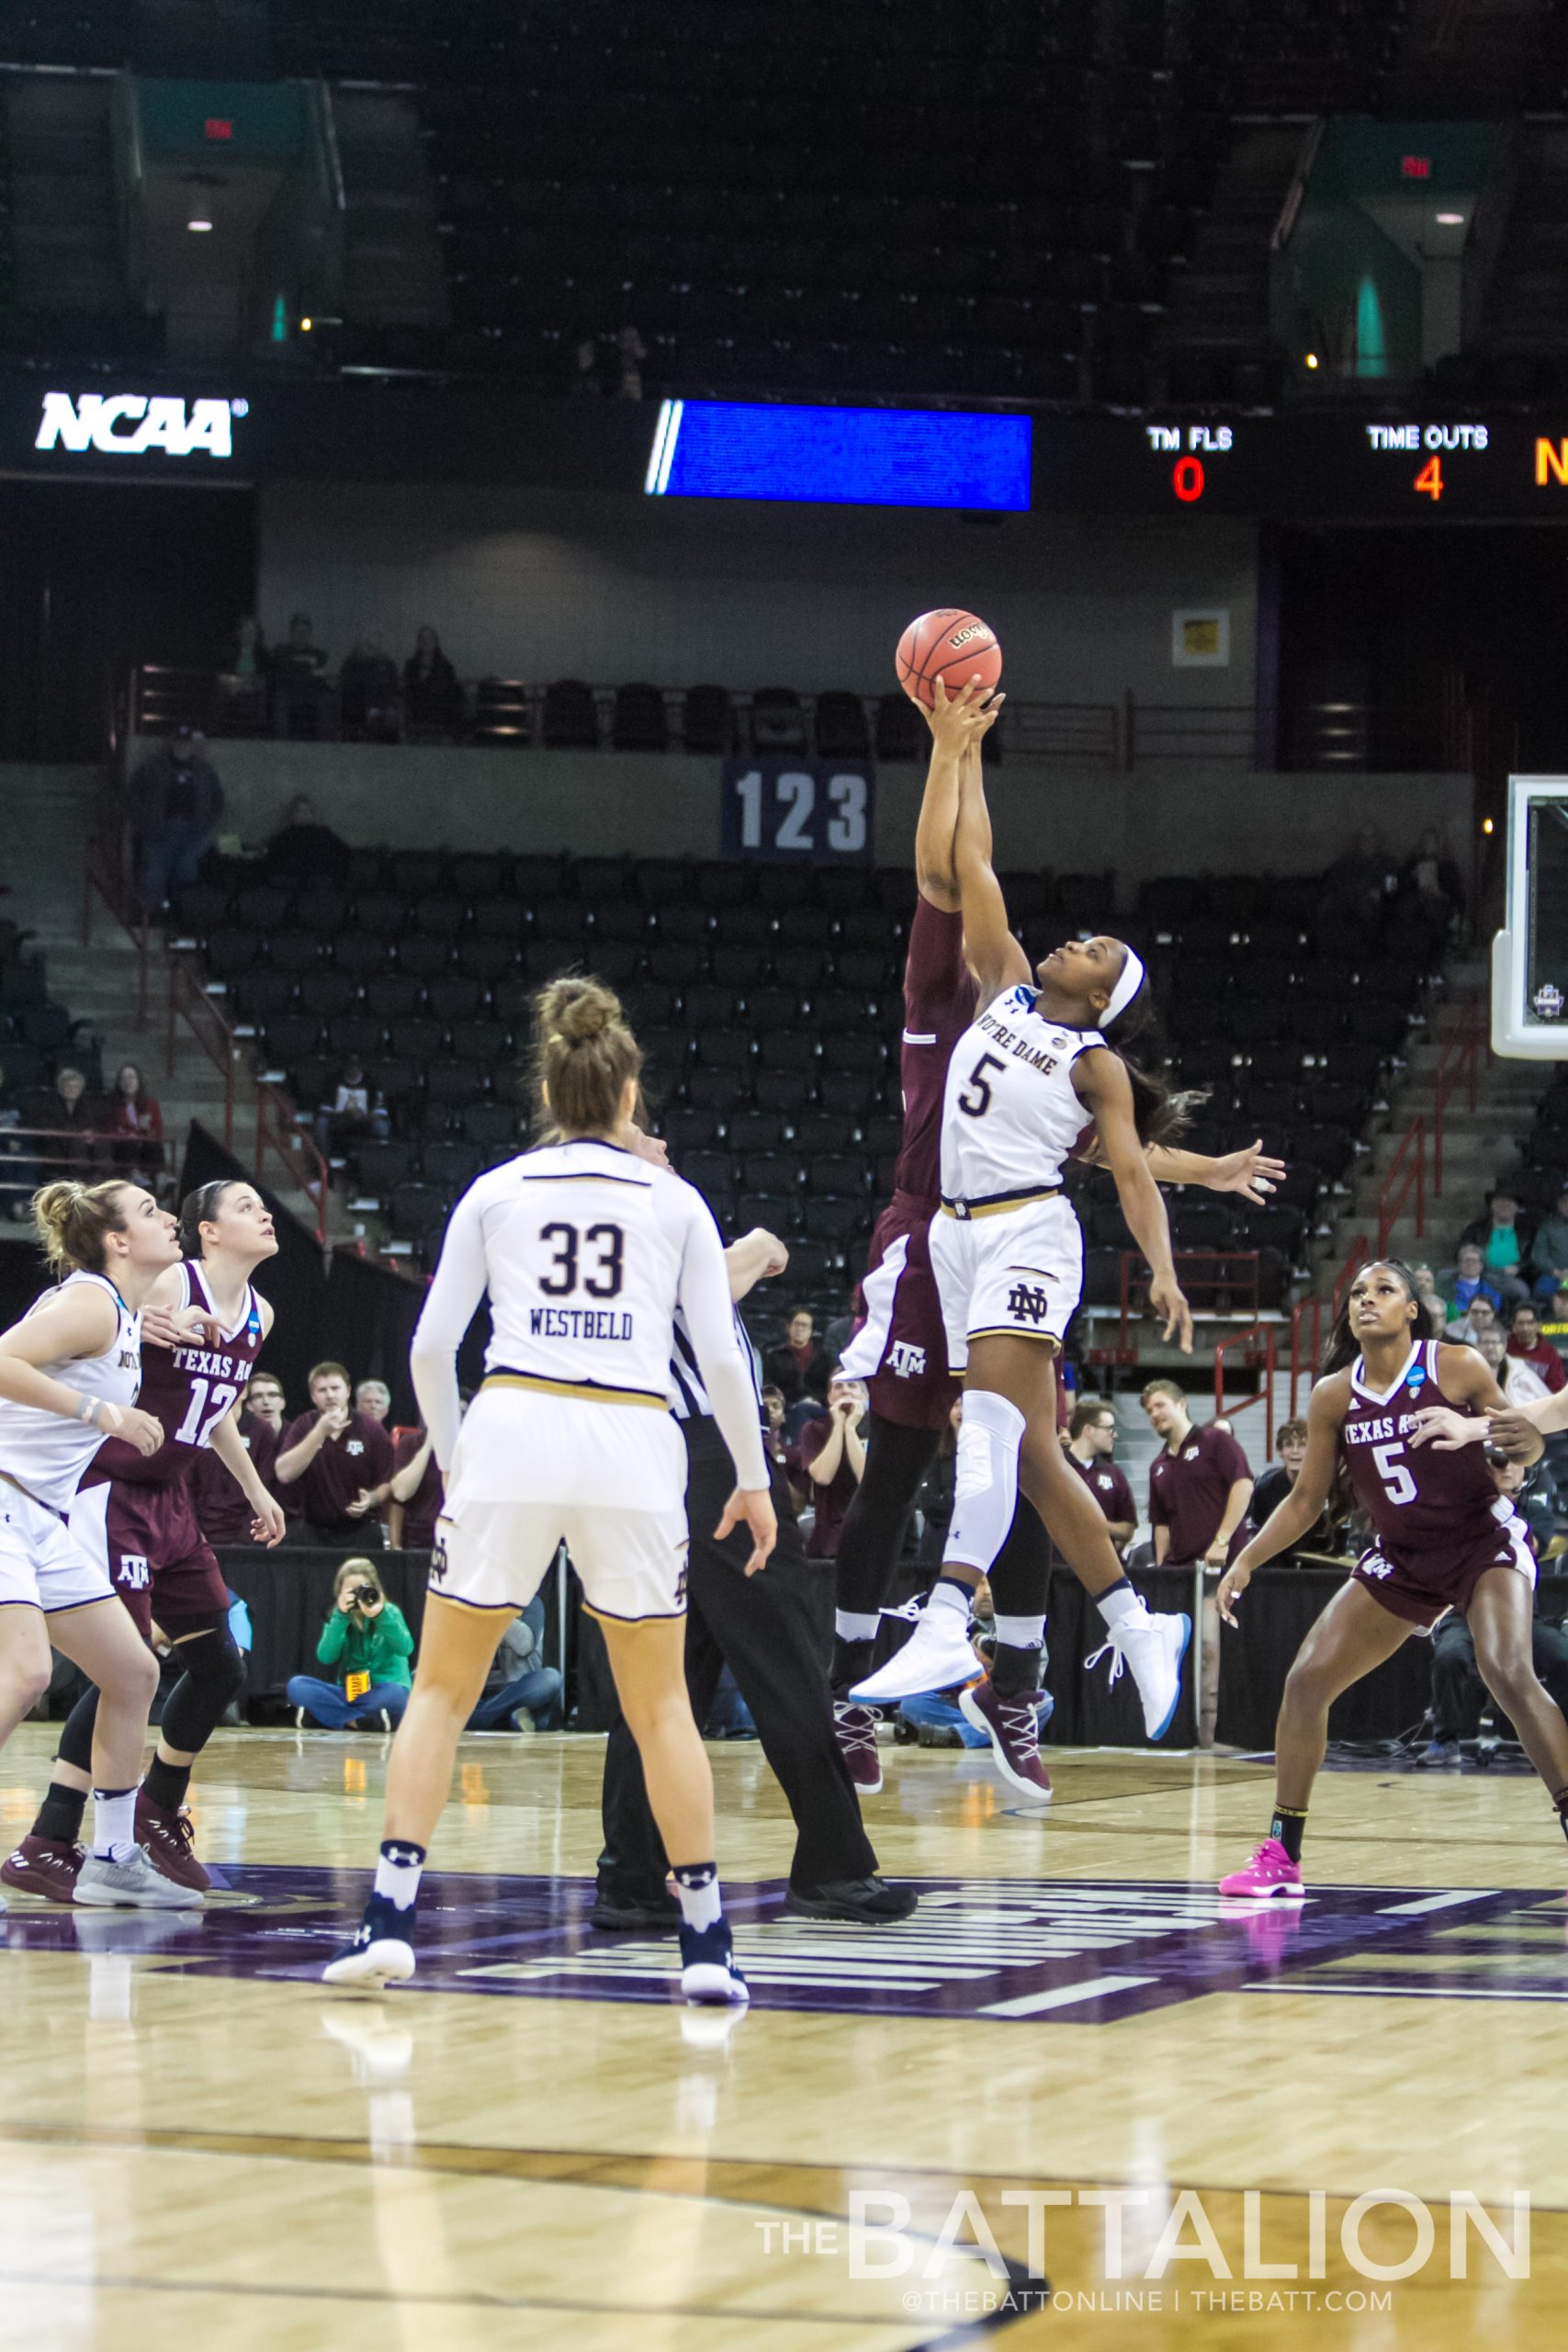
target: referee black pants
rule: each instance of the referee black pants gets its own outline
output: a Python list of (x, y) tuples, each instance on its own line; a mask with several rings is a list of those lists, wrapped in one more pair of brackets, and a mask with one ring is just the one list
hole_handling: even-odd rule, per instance
[[(872, 1875), (878, 1866), (835, 1734), (827, 1670), (826, 1612), (831, 1608), (831, 1567), (807, 1561), (783, 1472), (775, 1464), (770, 1471), (779, 1540), (766, 1567), (753, 1578), (743, 1574), (751, 1542), (744, 1524), (720, 1544), (712, 1536), (735, 1482), (731, 1459), (711, 1418), (682, 1424), (688, 1446), (690, 1530), (685, 1666), (694, 1714), (699, 1725), (705, 1723), (723, 1666), (728, 1663), (754, 1720), (763, 1752), (787, 1799), (798, 1832), (790, 1881), (801, 1888)], [(598, 1866), (600, 1891), (632, 1903), (662, 1900), (668, 1862), (648, 1800), (637, 1747), (617, 1707), (608, 1737), (603, 1795), (604, 1846)], [(819, 1580), (824, 1602), (819, 1615), (816, 1588)]]

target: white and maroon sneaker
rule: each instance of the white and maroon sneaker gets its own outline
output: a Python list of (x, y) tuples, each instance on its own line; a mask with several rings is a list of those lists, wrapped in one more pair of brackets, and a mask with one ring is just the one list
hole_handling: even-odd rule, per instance
[(1016, 1791), (1038, 1803), (1049, 1803), (1054, 1793), (1050, 1776), (1039, 1754), (1037, 1702), (1041, 1694), (1032, 1690), (1004, 1697), (998, 1694), (988, 1678), (960, 1691), (958, 1703), (964, 1717), (975, 1728), (988, 1734), (998, 1770)]
[(836, 1698), (833, 1703), (835, 1735), (858, 1795), (867, 1796), (880, 1793), (884, 1783), (876, 1736), (877, 1715), (871, 1706)]
[(162, 1806), (151, 1799), (143, 1787), (138, 1792), (135, 1813), (135, 1838), (145, 1848), (158, 1871), (173, 1883), (202, 1893), (209, 1890), (210, 1877), (194, 1853), (194, 1838), (188, 1809)]
[(1303, 1900), (1305, 1891), (1300, 1865), (1292, 1861), (1282, 1843), (1269, 1835), (1258, 1846), (1246, 1867), (1223, 1878), (1218, 1888), (1222, 1895), (1245, 1899), (1277, 1897), (1287, 1901)]
[(13, 1888), (68, 1905), (73, 1903), (76, 1882), (86, 1854), (81, 1844), (28, 1834), (0, 1867), (0, 1880)]

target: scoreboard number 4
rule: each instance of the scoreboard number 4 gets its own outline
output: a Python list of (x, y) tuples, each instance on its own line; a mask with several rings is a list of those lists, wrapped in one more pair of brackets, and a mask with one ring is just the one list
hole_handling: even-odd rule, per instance
[(1441, 499), (1444, 488), (1440, 458), (1434, 454), (1420, 469), (1415, 479), (1413, 487), (1416, 492), (1429, 496), (1435, 503)]

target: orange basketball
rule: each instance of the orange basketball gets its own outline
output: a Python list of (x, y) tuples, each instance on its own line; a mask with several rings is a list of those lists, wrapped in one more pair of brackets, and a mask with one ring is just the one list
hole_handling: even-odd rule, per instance
[(994, 631), (973, 613), (955, 608), (938, 608), (915, 618), (905, 630), (897, 647), (896, 664), (899, 684), (907, 694), (929, 708), (934, 702), (932, 680), (941, 676), (947, 695), (955, 695), (977, 674), (990, 690), (997, 686), (1002, 671), (1002, 651)]

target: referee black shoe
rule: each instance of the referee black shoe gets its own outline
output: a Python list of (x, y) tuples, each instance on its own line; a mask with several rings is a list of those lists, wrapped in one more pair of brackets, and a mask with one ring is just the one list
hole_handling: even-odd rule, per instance
[(618, 1895), (600, 1888), (590, 1914), (590, 1926), (602, 1931), (619, 1932), (649, 1929), (669, 1931), (679, 1926), (682, 1917), (679, 1903), (671, 1894), (660, 1901)]
[(784, 1911), (795, 1917), (871, 1925), (891, 1924), (909, 1917), (917, 1908), (918, 1897), (913, 1886), (887, 1884), (875, 1875), (843, 1881), (822, 1883), (814, 1886), (798, 1886), (792, 1882), (787, 1888)]

